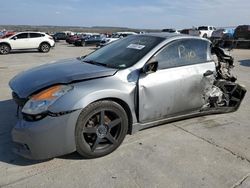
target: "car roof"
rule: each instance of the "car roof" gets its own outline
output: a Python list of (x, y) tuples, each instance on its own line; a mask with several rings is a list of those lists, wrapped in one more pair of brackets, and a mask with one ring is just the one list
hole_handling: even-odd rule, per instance
[(150, 33), (142, 34), (140, 35), (151, 36), (159, 37), (167, 39), (179, 37), (182, 38), (182, 37), (189, 38), (200, 38), (198, 37), (187, 35), (176, 33), (160, 32), (156, 33)]
[(46, 34), (46, 33), (34, 31), (24, 31), (22, 32), (18, 32), (14, 34), (16, 34), (29, 33), (33, 33)]

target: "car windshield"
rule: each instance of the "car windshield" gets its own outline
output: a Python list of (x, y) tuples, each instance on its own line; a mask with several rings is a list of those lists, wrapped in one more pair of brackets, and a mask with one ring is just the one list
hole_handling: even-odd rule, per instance
[(204, 26), (200, 26), (202, 27), (198, 27), (198, 30), (208, 30), (208, 27)]
[(152, 36), (136, 35), (132, 35), (127, 37), (120, 40), (118, 40), (90, 54), (84, 58), (83, 59), (84, 62), (96, 64), (114, 68), (123, 69), (129, 67), (133, 65), (141, 59), (151, 50), (157, 45), (164, 40), (164, 38)]

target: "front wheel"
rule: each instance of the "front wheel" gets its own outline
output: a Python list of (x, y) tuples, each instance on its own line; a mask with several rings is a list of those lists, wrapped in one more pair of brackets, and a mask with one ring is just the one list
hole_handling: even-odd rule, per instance
[(86, 107), (81, 113), (78, 119), (75, 131), (75, 139), (77, 152), (81, 155), (86, 158), (95, 158), (99, 157), (104, 156), (112, 152), (118, 148), (124, 139), (127, 133), (128, 129), (128, 118), (126, 113), (124, 109), (120, 105), (115, 102), (111, 101), (100, 101), (93, 103)]
[(205, 38), (208, 38), (207, 34), (206, 33), (201, 37)]
[(3, 54), (4, 55), (9, 53), (10, 51), (10, 47), (6, 44), (0, 44), (0, 54)]
[(40, 46), (39, 51), (45, 53), (49, 52), (51, 47), (48, 43), (42, 43)]

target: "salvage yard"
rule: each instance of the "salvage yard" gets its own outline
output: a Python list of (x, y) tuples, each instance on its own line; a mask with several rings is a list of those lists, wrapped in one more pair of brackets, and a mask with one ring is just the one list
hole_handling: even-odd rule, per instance
[(250, 187), (250, 73), (250, 50), (242, 50), (236, 49), (231, 52), (235, 59), (235, 65), (234, 74), (238, 77), (238, 82), (246, 86), (248, 91), (238, 111), (228, 114), (207, 116), (189, 119), (182, 121), (175, 122), (141, 131), (133, 135), (128, 135), (122, 145), (114, 152), (107, 156), (101, 158), (88, 160), (82, 158), (76, 153), (71, 154), (59, 157), (46, 161), (33, 161), (22, 158), (16, 155), (11, 152), (11, 141), (10, 132), (16, 121), (16, 107), (14, 103), (11, 99), (11, 91), (8, 86), (9, 80), (18, 73), (28, 69), (42, 64), (54, 62), (60, 59), (71, 58), (88, 54), (96, 48), (90, 47), (76, 47), (60, 41), (49, 53), (42, 53), (35, 51), (13, 52), (8, 55), (4, 55), (0, 56), (0, 174), (0, 187), (96, 187), (181, 187), (185, 187), (242, 188), (246, 188)]

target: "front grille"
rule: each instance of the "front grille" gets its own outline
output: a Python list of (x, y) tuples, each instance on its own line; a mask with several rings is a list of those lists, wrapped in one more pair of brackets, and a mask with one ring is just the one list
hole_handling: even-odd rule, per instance
[(15, 92), (12, 92), (12, 96), (14, 100), (17, 104), (19, 106), (23, 107), (28, 100), (29, 99), (24, 98), (20, 98)]

